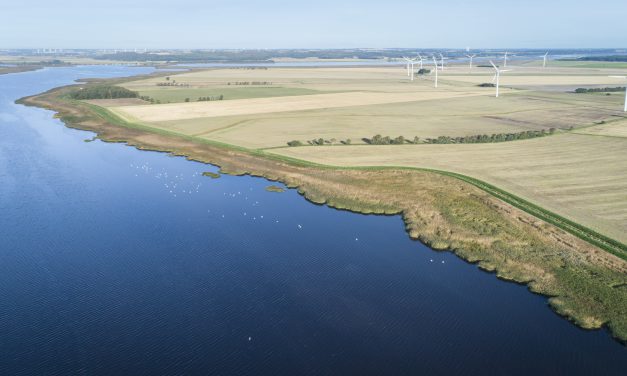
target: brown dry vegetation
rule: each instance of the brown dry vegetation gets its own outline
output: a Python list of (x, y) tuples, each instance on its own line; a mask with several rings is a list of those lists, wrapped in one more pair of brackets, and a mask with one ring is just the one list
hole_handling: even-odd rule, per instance
[(595, 247), (561, 230), (507, 204), (473, 186), (452, 178), (428, 172), (396, 169), (336, 169), (280, 158), (258, 151), (231, 148), (209, 142), (178, 135), (158, 133), (153, 129), (145, 129), (115, 122), (91, 105), (62, 99), (67, 88), (59, 88), (43, 94), (24, 99), (22, 103), (56, 110), (68, 126), (95, 131), (104, 141), (125, 142), (140, 149), (165, 151), (191, 159), (221, 166), (222, 172), (234, 174), (249, 174), (283, 182), (289, 186), (296, 188), (308, 199), (314, 202), (362, 213), (402, 214), (409, 235), (437, 249), (449, 249), (468, 261), (477, 263), (483, 269), (493, 271), (501, 278), (527, 284), (532, 291), (548, 296), (553, 309), (585, 328), (598, 328), (606, 325), (616, 338), (627, 341), (627, 289), (618, 287), (627, 283), (627, 262)]

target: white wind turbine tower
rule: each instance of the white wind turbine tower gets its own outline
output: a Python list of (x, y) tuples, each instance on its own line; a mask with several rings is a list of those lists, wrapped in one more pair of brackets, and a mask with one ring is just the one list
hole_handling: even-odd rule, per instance
[(443, 72), (444, 68), (444, 62), (445, 58), (444, 57), (440, 52), (439, 54), (441, 62), (441, 69)]
[(549, 51), (548, 53), (547, 51), (545, 55), (543, 55), (543, 68), (546, 68)]
[[(625, 101), (624, 108), (624, 112), (627, 112), (627, 86), (626, 84)], [(611, 76), (609, 77), (616, 78), (626, 80), (627, 80), (627, 77), (625, 76)]]
[(437, 88), (438, 86), (438, 64), (435, 56), (433, 56), (433, 60), (435, 69), (435, 83), (434, 87)]
[(495, 76), (496, 78), (496, 95), (497, 99), (499, 96), (500, 78), (500, 74), (503, 72), (507, 72), (511, 70), (502, 70), (497, 67), (491, 59), (490, 61), (491, 65), (493, 66), (496, 72)]
[(420, 69), (423, 69), (423, 61), (424, 59), (420, 53), (417, 54), (418, 56), (420, 67)]
[(410, 76), (410, 80), (413, 81), (414, 79), (414, 65), (416, 62), (416, 60), (414, 59), (404, 58), (407, 62), (408, 75)]
[(410, 80), (413, 81), (414, 81), (415, 76), (414, 69), (414, 64), (416, 63), (415, 59), (410, 59), (411, 69), (411, 76)]
[(410, 76), (410, 61), (407, 57), (403, 57), (403, 61), (404, 59), (406, 63), (407, 76)]
[(475, 54), (473, 54), (471, 55), (466, 55), (469, 59), (469, 70), (473, 70), (472, 69), (473, 58), (477, 55)]
[(507, 50), (504, 54), (504, 58), (503, 62), (504, 60), (503, 67), (506, 68), (507, 66), (507, 62), (508, 54)]

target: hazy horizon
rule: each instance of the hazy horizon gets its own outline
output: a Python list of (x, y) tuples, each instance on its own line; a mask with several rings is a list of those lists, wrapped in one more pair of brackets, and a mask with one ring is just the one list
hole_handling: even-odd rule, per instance
[(384, 3), (368, 0), (302, 2), (279, 0), (268, 0), (261, 4), (248, 0), (217, 1), (181, 0), (176, 4), (163, 0), (139, 0), (130, 5), (121, 0), (112, 0), (105, 3), (90, 1), (62, 0), (52, 3), (40, 0), (27, 0), (0, 6), (0, 48), (128, 49), (290, 49), (389, 48), (464, 48), (479, 49), (518, 48), (522, 49), (623, 48), (627, 31), (624, 15), (616, 10), (625, 5), (619, 0), (609, 0), (592, 5), (577, 1), (556, 0), (549, 4), (538, 0), (530, 0), (522, 4), (494, 4), (485, 0), (479, 0), (471, 4), (458, 0), (448, 0), (437, 3), (421, 1), (390, 0)]

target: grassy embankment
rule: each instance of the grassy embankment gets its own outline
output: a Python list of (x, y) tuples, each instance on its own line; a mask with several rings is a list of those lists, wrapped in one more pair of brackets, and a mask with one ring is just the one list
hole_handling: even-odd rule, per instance
[[(309, 201), (361, 213), (402, 214), (409, 236), (437, 249), (448, 249), (485, 270), (495, 272), (499, 278), (526, 284), (531, 291), (548, 296), (551, 308), (584, 328), (607, 327), (615, 337), (623, 341), (627, 339), (627, 262), (507, 203), (509, 197), (506, 192), (490, 191), (491, 187), (481, 186), (481, 182), (415, 169), (389, 168), (331, 168), (286, 157), (280, 157), (263, 151), (246, 149), (123, 122), (100, 107), (67, 99), (68, 88), (59, 88), (43, 94), (23, 99), (21, 103), (55, 110), (68, 126), (97, 132), (102, 141), (123, 142), (141, 149), (164, 151), (220, 166), (223, 173), (256, 175), (297, 188)], [(492, 194), (500, 194), (505, 203)]]

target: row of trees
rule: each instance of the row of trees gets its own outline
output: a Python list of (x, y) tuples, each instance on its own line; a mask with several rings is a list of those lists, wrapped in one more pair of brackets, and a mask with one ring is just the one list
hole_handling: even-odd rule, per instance
[(437, 144), (453, 144), (476, 143), (490, 143), (511, 141), (529, 139), (554, 134), (556, 130), (555, 128), (550, 128), (549, 130), (533, 131), (526, 131), (515, 133), (501, 133), (489, 135), (475, 135), (458, 137), (440, 136), (434, 139), (430, 138), (425, 139), (424, 143)]
[[(454, 144), (477, 143), (488, 143), (503, 142), (535, 138), (554, 134), (557, 130), (554, 128), (535, 131), (532, 130), (515, 133), (501, 133), (489, 135), (474, 135), (457, 137), (445, 136), (440, 136), (436, 138), (427, 138), (423, 140), (416, 136), (412, 139), (408, 139), (403, 136), (394, 137), (384, 136), (378, 134), (370, 138), (361, 138), (366, 144), (375, 145), (391, 145), (414, 144)], [(331, 145), (336, 143), (336, 139), (329, 139), (317, 138), (319, 139), (308, 140), (307, 144), (314, 146), (318, 146), (327, 144)], [(293, 141), (287, 142), (288, 146), (305, 146), (303, 142), (294, 139)], [(340, 144), (351, 145), (351, 139), (340, 140)]]
[(91, 86), (78, 89), (70, 93), (70, 98), (80, 100), (101, 99), (133, 98), (137, 98), (139, 97), (138, 93), (119, 86), (101, 85)]
[(152, 104), (161, 104), (161, 101), (159, 100), (155, 100), (154, 98), (147, 96), (140, 96), (139, 99), (149, 102)]
[[(625, 55), (612, 55), (608, 56), (592, 56), (580, 57), (575, 60), (579, 61), (592, 61), (613, 62), (627, 62), (627, 56)], [(569, 60), (567, 59), (562, 59), (565, 60)]]
[(574, 93), (599, 93), (604, 92), (602, 93), (609, 92), (620, 92), (625, 91), (626, 87), (607, 87), (603, 88), (577, 88)]
[(416, 144), (420, 142), (420, 138), (415, 136), (413, 140), (407, 139), (403, 136), (399, 136), (394, 138), (387, 136), (382, 136), (378, 134), (370, 138), (364, 138), (362, 139), (365, 143), (375, 145), (397, 145), (407, 143), (412, 144)]
[[(222, 95), (217, 95), (219, 96), (214, 96), (200, 97), (196, 100), (199, 101), (219, 101), (224, 99), (224, 96)], [(190, 102), (190, 98), (185, 98), (185, 102)]]
[(170, 82), (160, 82), (156, 83), (156, 86), (166, 86), (171, 87), (169, 86), (178, 87), (189, 87), (190, 85), (186, 83), (178, 83), (174, 80)]
[(252, 85), (270, 85), (274, 84), (272, 82), (264, 81), (251, 81), (253, 82), (245, 81), (241, 81), (237, 82), (228, 82), (227, 85), (243, 86)]
[[(330, 145), (337, 144), (338, 140), (334, 138), (328, 139), (319, 138), (317, 139), (308, 140), (305, 142), (309, 145), (315, 146), (326, 145)], [(287, 144), (289, 146), (304, 146), (305, 144), (298, 140), (288, 141)], [(339, 140), (339, 143), (345, 145), (350, 145), (353, 141), (350, 139), (346, 139), (344, 140)]]

